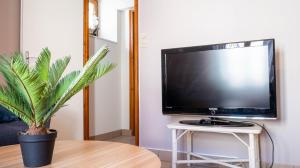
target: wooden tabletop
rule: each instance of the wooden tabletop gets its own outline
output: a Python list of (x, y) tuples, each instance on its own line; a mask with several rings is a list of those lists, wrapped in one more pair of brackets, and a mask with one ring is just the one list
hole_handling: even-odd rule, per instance
[[(55, 145), (53, 160), (51, 165), (44, 167), (47, 168), (90, 168), (160, 168), (161, 164), (159, 158), (153, 153), (145, 149), (134, 146), (133, 145), (118, 143), (102, 141), (57, 141)], [(0, 168), (18, 168), (23, 166), (22, 158), (19, 145), (11, 145), (13, 146), (0, 147)]]

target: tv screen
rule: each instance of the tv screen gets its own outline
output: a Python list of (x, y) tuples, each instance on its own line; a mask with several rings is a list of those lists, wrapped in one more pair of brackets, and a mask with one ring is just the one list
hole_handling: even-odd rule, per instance
[(162, 49), (162, 105), (164, 114), (185, 114), (231, 117), (268, 118), (276, 118), (276, 89), (275, 64), (274, 39), (268, 39), (266, 40), (261, 40), (220, 44), (182, 48), (166, 49)]

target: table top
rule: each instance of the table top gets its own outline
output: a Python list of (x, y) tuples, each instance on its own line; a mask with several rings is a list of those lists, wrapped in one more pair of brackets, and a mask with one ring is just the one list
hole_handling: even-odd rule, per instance
[(166, 126), (170, 129), (177, 129), (195, 131), (207, 132), (224, 133), (237, 133), (256, 134), (260, 134), (262, 130), (262, 128), (256, 125), (251, 127), (235, 127), (209, 126), (203, 126), (193, 125), (181, 124), (177, 122), (169, 124)]
[[(110, 168), (160, 168), (161, 163), (158, 157), (153, 153), (145, 149), (132, 145), (112, 142), (100, 141), (56, 141), (52, 163), (51, 165), (45, 166), (45, 168), (54, 168), (58, 167), (60, 168), (64, 167), (81, 168), (103, 168), (101, 167)], [(19, 145), (12, 145), (10, 146), (0, 147), (0, 168), (14, 168), (23, 167), (23, 163)]]

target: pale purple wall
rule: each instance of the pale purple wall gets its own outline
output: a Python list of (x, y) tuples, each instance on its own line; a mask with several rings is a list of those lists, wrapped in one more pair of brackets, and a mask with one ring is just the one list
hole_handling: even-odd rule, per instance
[[(10, 54), (12, 53), (20, 50), (20, 0), (0, 0), (0, 55), (3, 54)], [(4, 84), (3, 83), (3, 80), (1, 76), (0, 77), (0, 85)]]
[(0, 54), (9, 54), (20, 50), (20, 0), (0, 0)]
[[(274, 139), (276, 148), (275, 163), (279, 164), (294, 165), (300, 165), (299, 157), (297, 154), (300, 150), (299, 122), (300, 114), (300, 99), (299, 94), (300, 78), (299, 74), (300, 70), (299, 61), (300, 63), (299, 50), (300, 24), (299, 20), (300, 12), (300, 1), (294, 0), (253, 0), (249, 1), (243, 0), (228, 0), (224, 1), (218, 0), (139, 0), (139, 5), (140, 58), (140, 138), (141, 146), (145, 147), (171, 150), (171, 132), (165, 127), (169, 122), (186, 118), (182, 116), (180, 117), (163, 116), (161, 108), (161, 49), (166, 48), (200, 45), (236, 41), (270, 38), (276, 38), (277, 60), (279, 65), (278, 72), (278, 96), (279, 108), (281, 119), (276, 121), (264, 121)], [(200, 134), (196, 136), (195, 151), (213, 154), (221, 154), (241, 156), (247, 156), (246, 149), (236, 140), (232, 137), (228, 136), (221, 136), (213, 134)], [(264, 134), (261, 141), (262, 149), (262, 161), (270, 161), (271, 153)]]

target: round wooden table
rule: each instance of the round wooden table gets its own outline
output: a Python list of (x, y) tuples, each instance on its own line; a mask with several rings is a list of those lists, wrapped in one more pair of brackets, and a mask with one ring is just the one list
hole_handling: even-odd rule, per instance
[[(118, 143), (102, 141), (57, 141), (55, 145), (54, 153), (52, 163), (51, 165), (46, 166), (46, 168), (69, 168), (67, 167), (74, 168), (125, 168), (160, 168), (161, 163), (158, 157), (153, 153), (145, 149), (131, 145), (127, 144)], [(13, 146), (0, 147), (0, 168), (14, 168), (23, 167), (23, 163), (19, 145), (11, 145)]]

